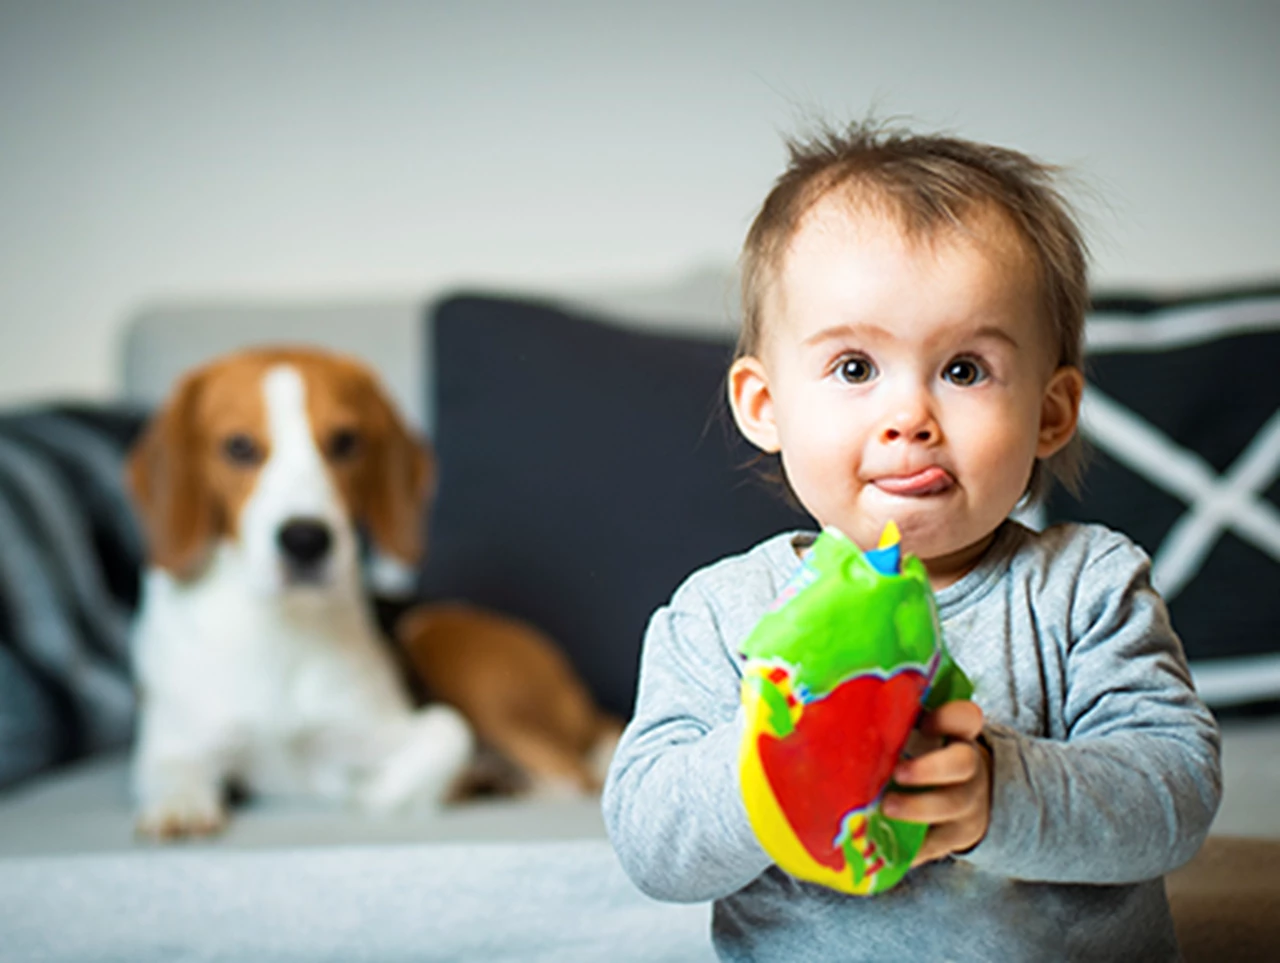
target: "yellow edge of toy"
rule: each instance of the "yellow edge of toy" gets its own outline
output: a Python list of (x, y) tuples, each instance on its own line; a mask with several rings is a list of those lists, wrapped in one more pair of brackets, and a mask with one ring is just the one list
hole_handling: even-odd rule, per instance
[(755, 748), (760, 733), (766, 730), (766, 713), (758, 696), (747, 688), (748, 680), (743, 678), (747, 736), (742, 740), (739, 761), (742, 795), (753, 830), (767, 852), (782, 870), (800, 879), (817, 883), (854, 895), (865, 895), (871, 892), (875, 876), (868, 876), (855, 886), (851, 868), (837, 871), (815, 861), (794, 834), (772, 791)]

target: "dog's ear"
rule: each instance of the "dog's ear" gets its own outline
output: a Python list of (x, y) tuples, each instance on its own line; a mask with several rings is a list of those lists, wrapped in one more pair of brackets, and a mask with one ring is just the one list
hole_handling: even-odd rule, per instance
[(216, 531), (216, 502), (201, 470), (196, 410), (203, 382), (203, 373), (198, 371), (182, 380), (163, 409), (154, 416), (129, 454), (126, 469), (128, 486), (145, 532), (150, 562), (182, 578), (192, 576), (203, 563)]
[(427, 507), (434, 492), (435, 470), (433, 453), (427, 441), (409, 430), (391, 402), (370, 377), (364, 386), (372, 424), (369, 441), (370, 449), (360, 491), (360, 513), (370, 535), (381, 552), (407, 564), (418, 564), (423, 554)]

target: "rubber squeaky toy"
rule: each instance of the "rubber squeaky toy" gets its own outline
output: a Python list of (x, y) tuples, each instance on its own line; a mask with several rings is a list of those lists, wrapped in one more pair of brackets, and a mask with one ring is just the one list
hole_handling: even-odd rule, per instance
[(764, 849), (784, 872), (856, 896), (887, 891), (904, 877), (923, 842), (928, 825), (888, 818), (879, 806), (919, 714), (951, 700), (971, 697), (972, 685), (945, 650), (935, 603), (923, 563), (913, 555), (902, 556), (898, 526), (887, 523), (877, 549), (864, 553), (841, 532), (829, 527), (817, 537), (797, 573), (740, 648), (745, 662), (741, 691), (746, 720), (739, 758), (742, 793), (751, 825)]

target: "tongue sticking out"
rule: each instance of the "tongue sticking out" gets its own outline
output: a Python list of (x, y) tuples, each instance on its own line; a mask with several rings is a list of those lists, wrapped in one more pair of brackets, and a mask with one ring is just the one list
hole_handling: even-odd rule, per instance
[(922, 496), (935, 494), (944, 491), (952, 486), (953, 480), (947, 471), (937, 466), (933, 466), (910, 475), (881, 477), (874, 482), (879, 488), (891, 494), (907, 496)]

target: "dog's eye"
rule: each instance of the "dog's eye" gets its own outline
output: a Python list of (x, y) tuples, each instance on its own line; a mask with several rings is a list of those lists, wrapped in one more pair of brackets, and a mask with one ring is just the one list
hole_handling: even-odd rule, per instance
[(224, 456), (232, 463), (241, 466), (251, 466), (256, 465), (262, 460), (263, 454), (261, 447), (248, 435), (241, 433), (229, 435), (224, 441), (222, 447)]
[(333, 432), (329, 439), (327, 446), (329, 457), (336, 461), (349, 460), (357, 454), (360, 448), (360, 437), (353, 429), (340, 429)]

